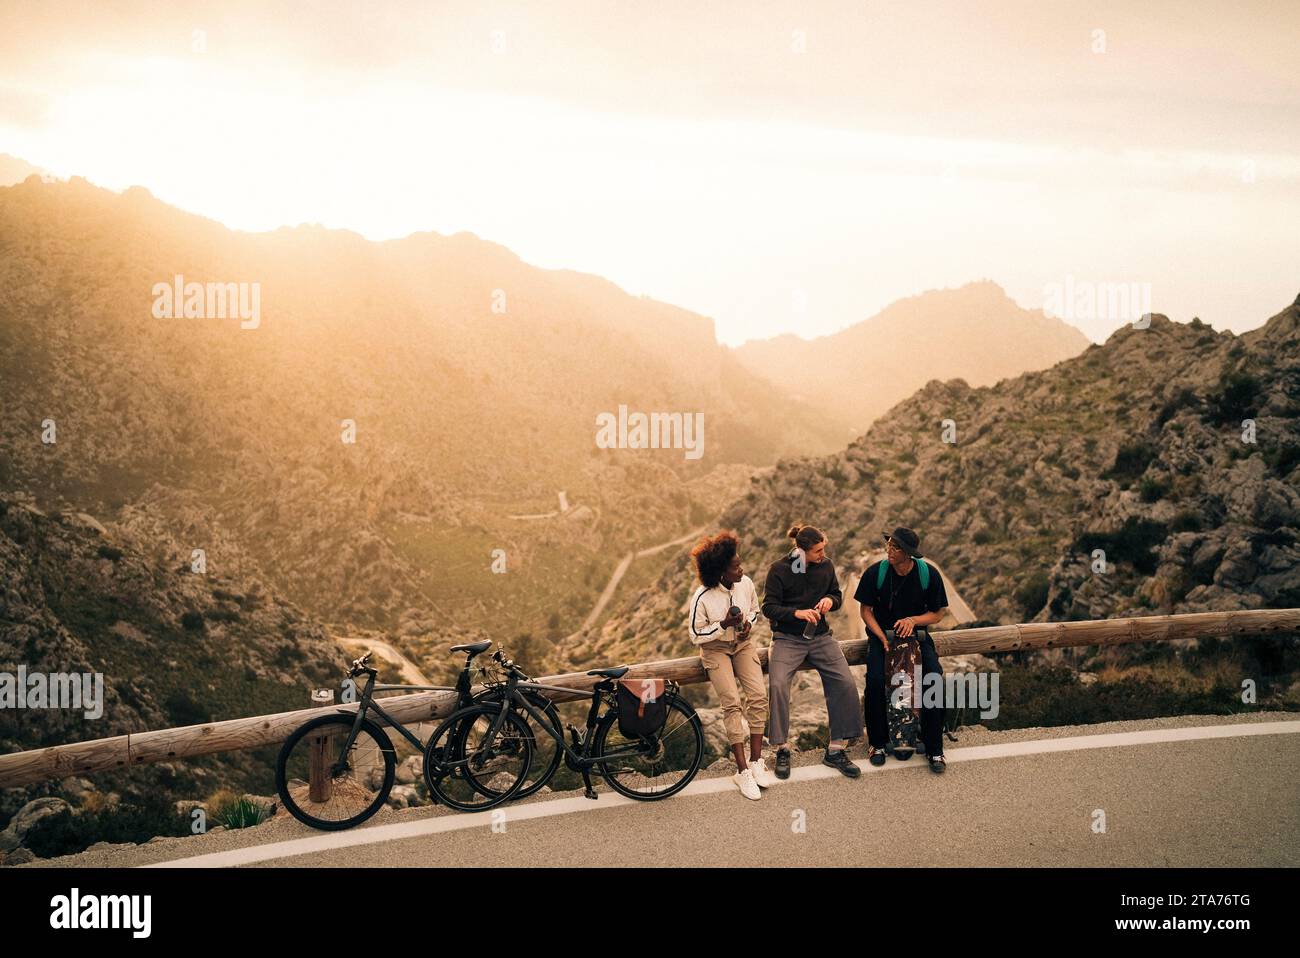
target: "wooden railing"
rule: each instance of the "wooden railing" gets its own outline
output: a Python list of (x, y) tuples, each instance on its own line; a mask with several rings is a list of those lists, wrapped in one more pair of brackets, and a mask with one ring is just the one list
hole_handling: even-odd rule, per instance
[[(0, 788), (202, 755), (261, 747), (281, 742), (306, 720), (326, 713), (356, 710), (356, 703), (343, 704), (138, 733), (38, 749), (0, 756)], [(1097, 646), (1196, 638), (1300, 631), (1300, 608), (1201, 613), (1072, 622), (1020, 624), (932, 633), (939, 656), (1078, 646)], [(430, 721), (450, 714), (457, 698), (454, 692), (415, 692), (383, 699), (384, 708), (404, 725)], [(684, 658), (632, 665), (627, 675), (664, 677), (685, 685), (708, 681), (697, 655)], [(583, 673), (570, 673), (538, 679), (548, 684), (586, 691), (598, 680)], [(849, 664), (865, 664), (867, 639), (841, 641)], [(580, 697), (554, 692), (555, 702)], [(762, 649), (759, 657), (766, 668), (767, 650)]]

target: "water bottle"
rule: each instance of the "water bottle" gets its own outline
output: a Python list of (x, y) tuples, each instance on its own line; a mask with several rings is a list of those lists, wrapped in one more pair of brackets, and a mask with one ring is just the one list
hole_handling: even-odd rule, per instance
[(802, 634), (805, 639), (810, 639), (814, 638), (820, 625), (820, 621), (816, 621), (812, 622), (806, 622)]

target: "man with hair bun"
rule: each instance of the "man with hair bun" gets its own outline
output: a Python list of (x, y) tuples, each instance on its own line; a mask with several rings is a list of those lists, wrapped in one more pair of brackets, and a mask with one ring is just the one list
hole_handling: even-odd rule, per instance
[(775, 770), (778, 779), (790, 777), (790, 754), (787, 742), (789, 727), (789, 701), (794, 674), (807, 661), (821, 676), (827, 708), (830, 742), (822, 762), (852, 779), (861, 775), (861, 769), (846, 756), (848, 740), (862, 735), (863, 727), (856, 686), (840, 644), (834, 639), (826, 616), (841, 607), (843, 599), (835, 567), (826, 554), (827, 541), (824, 533), (812, 526), (796, 522), (787, 533), (795, 546), (789, 554), (771, 565), (767, 576), (762, 611), (772, 624), (773, 640), (769, 655), (769, 741), (777, 748)]

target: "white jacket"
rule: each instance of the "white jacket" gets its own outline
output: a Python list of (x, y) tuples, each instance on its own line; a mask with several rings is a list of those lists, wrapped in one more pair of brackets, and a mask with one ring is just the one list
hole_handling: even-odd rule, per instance
[(688, 609), (688, 628), (692, 642), (697, 645), (721, 639), (730, 641), (736, 638), (736, 630), (731, 628), (724, 629), (719, 623), (728, 616), (731, 605), (736, 605), (740, 609), (745, 621), (754, 624), (761, 614), (761, 608), (753, 582), (746, 574), (731, 590), (720, 584), (710, 589), (700, 585), (692, 595)]

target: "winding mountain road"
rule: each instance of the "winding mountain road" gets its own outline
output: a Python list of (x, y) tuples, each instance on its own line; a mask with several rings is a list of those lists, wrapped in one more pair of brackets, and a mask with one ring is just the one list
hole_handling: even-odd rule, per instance
[(576, 637), (595, 623), (600, 617), (634, 559), (646, 557), (662, 551), (673, 546), (682, 544), (702, 535), (709, 528), (706, 524), (678, 538), (639, 550), (629, 552), (622, 557), (594, 606), (578, 629), (563, 641), (567, 641)]

